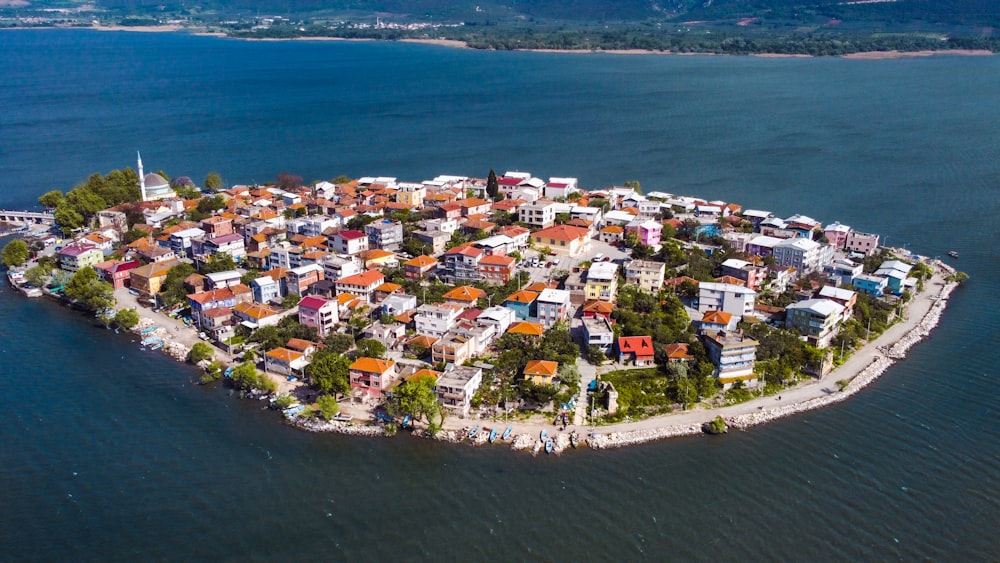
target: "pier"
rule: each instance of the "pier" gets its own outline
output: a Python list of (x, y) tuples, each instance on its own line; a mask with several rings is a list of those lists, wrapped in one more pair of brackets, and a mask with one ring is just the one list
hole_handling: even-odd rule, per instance
[(12, 223), (35, 224), (47, 224), (51, 225), (55, 224), (54, 214), (48, 212), (26, 211), (0, 210), (0, 222)]

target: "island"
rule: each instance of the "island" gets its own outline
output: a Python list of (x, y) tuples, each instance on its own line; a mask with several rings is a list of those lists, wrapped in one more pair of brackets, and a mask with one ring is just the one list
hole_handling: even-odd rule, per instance
[(638, 181), (585, 190), (576, 177), (539, 178), (527, 172), (490, 170), (484, 177), (445, 175), (419, 181), (373, 176), (304, 183), (299, 176), (284, 172), (265, 185), (228, 185), (220, 174), (211, 173), (198, 185), (189, 177), (145, 172), (139, 155), (135, 166), (91, 176), (69, 192), (51, 191), (38, 198), (45, 211), (0, 211), (0, 220), (16, 233), (1, 251), (9, 282), (27, 296), (59, 298), (94, 316), (96, 325), (127, 333), (141, 346), (199, 366), (202, 384), (231, 386), (247, 398), (266, 400), (289, 423), (307, 430), (383, 436), (405, 432), (454, 442), (508, 444), (512, 449), (556, 453), (582, 445), (607, 449), (664, 438), (741, 429), (841, 401), (870, 384), (936, 326), (952, 291), (968, 278), (940, 259), (885, 246), (877, 234), (800, 214), (783, 217), (738, 203), (644, 189)]

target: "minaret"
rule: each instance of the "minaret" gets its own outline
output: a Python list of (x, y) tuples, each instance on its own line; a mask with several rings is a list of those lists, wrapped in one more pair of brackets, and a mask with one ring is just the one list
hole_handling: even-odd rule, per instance
[(137, 165), (138, 169), (139, 185), (141, 193), (141, 200), (146, 201), (147, 199), (144, 178), (143, 167), (141, 158), (141, 154), (137, 150)]

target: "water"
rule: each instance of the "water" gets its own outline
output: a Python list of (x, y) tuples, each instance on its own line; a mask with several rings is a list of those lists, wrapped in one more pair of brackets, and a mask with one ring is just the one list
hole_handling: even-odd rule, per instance
[(200, 179), (216, 169), (231, 183), (268, 180), (285, 170), (313, 179), (378, 173), (415, 181), (443, 173), (485, 176), (489, 168), (528, 170), (543, 176), (576, 175), (587, 188), (639, 179), (645, 188), (698, 194), (786, 214), (798, 212), (884, 234), (890, 241), (933, 256), (956, 248), (973, 281), (956, 293), (939, 330), (873, 386), (846, 403), (719, 439), (689, 438), (611, 452), (571, 452), (557, 459), (407, 439), (376, 440), (308, 434), (283, 427), (273, 413), (216, 389), (192, 385), (197, 374), (47, 301), (30, 301), (0, 289), (0, 376), (5, 400), (0, 413), (0, 559), (240, 559), (621, 559), (774, 560), (997, 559), (993, 531), (999, 528), (1000, 433), (997, 429), (997, 237), (1000, 59), (951, 57), (893, 61), (581, 56), (479, 52), (400, 44), (327, 42), (254, 43), (180, 36), (51, 31), (0, 32), (0, 207), (28, 207), (45, 189), (67, 189), (91, 173), (129, 165), (139, 148), (147, 168)]

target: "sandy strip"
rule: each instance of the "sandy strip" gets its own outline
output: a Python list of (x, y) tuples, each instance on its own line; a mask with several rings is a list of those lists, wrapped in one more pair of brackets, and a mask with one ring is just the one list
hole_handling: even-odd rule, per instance
[(840, 56), (843, 58), (848, 59), (869, 60), (882, 60), (906, 58), (925, 57), (941, 55), (972, 56), (986, 56), (995, 54), (989, 50), (955, 49), (949, 50), (938, 50), (910, 51), (906, 52), (902, 51), (882, 51), (854, 53)]
[(444, 46), (454, 48), (468, 48), (466, 41), (443, 39), (402, 39), (398, 42)]
[(114, 31), (137, 32), (150, 33), (173, 32), (181, 31), (187, 29), (186, 27), (179, 25), (164, 25), (160, 26), (94, 26), (90, 28), (99, 31)]

